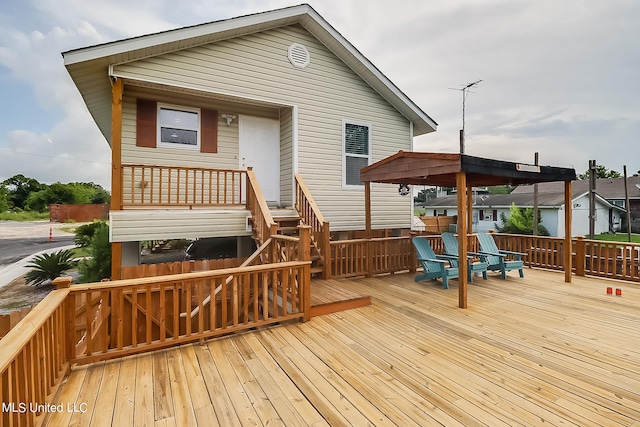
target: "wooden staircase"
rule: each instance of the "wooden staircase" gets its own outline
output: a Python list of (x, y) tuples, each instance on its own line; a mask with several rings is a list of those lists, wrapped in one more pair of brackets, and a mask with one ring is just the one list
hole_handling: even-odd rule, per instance
[[(295, 237), (298, 237), (298, 225), (305, 225), (302, 219), (295, 208), (290, 207), (288, 208), (275, 208), (270, 209), (271, 214), (273, 219), (277, 225), (277, 234)], [(311, 239), (311, 259), (312, 263), (311, 268), (311, 272), (312, 276), (322, 274), (324, 270), (324, 261), (316, 244), (314, 239)]]

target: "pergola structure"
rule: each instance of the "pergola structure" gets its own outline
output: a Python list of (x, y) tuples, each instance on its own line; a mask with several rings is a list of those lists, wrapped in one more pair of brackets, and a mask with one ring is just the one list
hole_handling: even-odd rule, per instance
[[(570, 283), (572, 271), (571, 231), (572, 227), (571, 182), (577, 178), (574, 168), (567, 168), (526, 164), (477, 157), (464, 154), (453, 154), (398, 151), (398, 153), (361, 169), (360, 178), (365, 186), (365, 208), (367, 237), (371, 238), (371, 182), (410, 185), (431, 185), (457, 188), (457, 202), (458, 216), (457, 220), (459, 257), (462, 261), (467, 259), (468, 246), (467, 231), (472, 229), (472, 187), (483, 186), (532, 184), (542, 182), (564, 181), (565, 219), (565, 234), (563, 260), (565, 275), (565, 282)], [(467, 308), (468, 266), (466, 262), (459, 262), (459, 308)]]

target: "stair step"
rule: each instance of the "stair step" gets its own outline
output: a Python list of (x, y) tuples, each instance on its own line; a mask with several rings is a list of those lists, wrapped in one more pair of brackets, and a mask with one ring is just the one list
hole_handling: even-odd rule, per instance
[(322, 273), (324, 270), (324, 268), (320, 267), (312, 267), (310, 268), (310, 272), (311, 274), (315, 274)]

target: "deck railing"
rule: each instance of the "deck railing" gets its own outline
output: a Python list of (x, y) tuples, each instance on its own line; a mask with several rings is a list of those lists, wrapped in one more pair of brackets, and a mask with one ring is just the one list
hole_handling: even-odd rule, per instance
[(330, 223), (326, 221), (307, 187), (299, 174), (295, 174), (296, 209), (303, 223), (311, 227), (311, 238), (312, 244), (316, 247), (324, 265), (324, 271), (323, 278), (329, 278), (331, 270), (327, 261), (330, 250), (329, 244), (330, 242)]
[(122, 184), (122, 207), (152, 207), (156, 206), (175, 207), (243, 206), (242, 200), (246, 178), (244, 170), (198, 168), (194, 167), (175, 167), (151, 165), (123, 164), (121, 180)]
[(41, 302), (15, 327), (2, 339), (0, 349), (0, 393), (3, 407), (0, 416), (0, 425), (5, 426), (35, 425), (37, 416), (42, 415), (43, 407), (37, 405), (49, 402), (69, 368), (70, 354), (65, 343), (69, 341), (67, 309), (69, 289), (62, 289), (53, 291)]
[(58, 288), (45, 297), (23, 320), (2, 339), (0, 347), (0, 396), (4, 405), (0, 417), (0, 425), (32, 426), (41, 423), (44, 405), (51, 400), (57, 388), (73, 363), (81, 364), (159, 349), (289, 320), (307, 320), (310, 316), (310, 290), (309, 227), (300, 227), (300, 237), (273, 236), (262, 245), (259, 254), (246, 260), (251, 266), (71, 286), (71, 278), (59, 278), (54, 281)]
[[(350, 277), (390, 273), (401, 271), (414, 271), (417, 265), (411, 237), (342, 240), (330, 242), (330, 267), (332, 277)], [(579, 237), (572, 240), (572, 271), (579, 276), (595, 276), (636, 282), (640, 282), (640, 244), (588, 240)], [(512, 235), (493, 233), (498, 248), (527, 254), (524, 260), (527, 266), (556, 270), (563, 270), (564, 239), (540, 236)], [(443, 253), (443, 243), (439, 235), (425, 235), (437, 255)], [(476, 235), (469, 235), (468, 247), (470, 252), (479, 250)]]
[[(572, 239), (572, 271), (578, 276), (595, 276), (636, 282), (640, 282), (640, 245), (631, 243), (590, 240), (579, 237)], [(560, 238), (534, 236), (493, 234), (499, 248), (527, 253), (526, 262), (529, 266), (557, 270), (564, 269), (563, 261), (564, 241)]]
[(259, 244), (263, 244), (269, 237), (276, 234), (277, 226), (271, 215), (270, 211), (260, 189), (257, 178), (250, 167), (246, 172), (247, 191), (246, 198), (246, 206), (252, 215), (252, 231)]

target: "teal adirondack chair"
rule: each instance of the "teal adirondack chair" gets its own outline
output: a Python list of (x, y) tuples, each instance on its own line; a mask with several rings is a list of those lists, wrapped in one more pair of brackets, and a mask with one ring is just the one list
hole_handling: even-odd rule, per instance
[(444, 289), (449, 289), (448, 282), (449, 279), (453, 279), (458, 277), (458, 268), (451, 267), (450, 262), (450, 258), (447, 256), (437, 256), (426, 239), (422, 237), (414, 237), (412, 240), (417, 252), (417, 258), (420, 262), (423, 268), (424, 272), (415, 278), (415, 282), (428, 279), (435, 279), (442, 278)]
[(501, 250), (499, 250), (492, 236), (485, 233), (478, 233), (477, 236), (480, 247), (480, 253), (487, 256), (486, 257), (488, 264), (488, 270), (495, 271), (500, 271), (502, 279), (506, 279), (506, 271), (519, 270), (519, 274), (522, 279), (524, 277), (523, 268), (523, 262), (522, 257), (527, 255), (523, 253)]
[[(472, 252), (468, 252), (469, 255), (467, 260), (468, 266), (468, 278), (469, 282), (473, 282), (473, 273), (482, 273), (483, 278), (486, 280), (487, 276), (488, 263), (485, 255)], [(445, 250), (444, 249), (445, 254), (458, 257), (458, 242), (456, 237), (452, 233), (444, 232), (441, 236), (444, 244)], [(456, 261), (452, 261), (452, 266), (457, 267), (457, 258)], [(480, 261), (472, 262), (473, 258), (480, 258)]]

